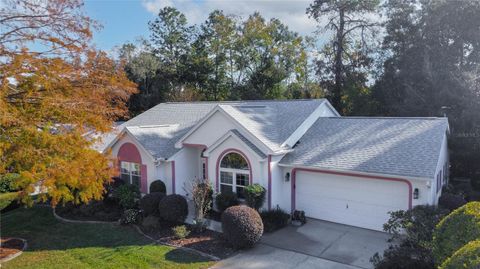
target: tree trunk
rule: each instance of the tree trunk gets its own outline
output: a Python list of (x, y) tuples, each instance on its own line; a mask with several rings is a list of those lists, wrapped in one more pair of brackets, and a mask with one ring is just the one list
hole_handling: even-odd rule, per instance
[(345, 15), (344, 10), (342, 7), (339, 11), (339, 27), (337, 28), (336, 39), (335, 67), (334, 72), (335, 78), (335, 82), (332, 99), (332, 104), (338, 111), (342, 111), (342, 102), (341, 104), (343, 81), (343, 39), (345, 23)]

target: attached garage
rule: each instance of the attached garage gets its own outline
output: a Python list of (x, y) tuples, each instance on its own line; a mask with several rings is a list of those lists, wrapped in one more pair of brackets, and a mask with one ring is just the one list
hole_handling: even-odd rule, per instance
[(388, 220), (390, 211), (405, 210), (411, 206), (410, 202), (411, 186), (408, 181), (396, 179), (377, 177), (369, 177), (362, 175), (353, 175), (329, 172), (309, 171), (297, 170), (293, 183), (295, 192), (292, 197), (295, 210), (304, 210), (307, 217), (370, 229), (377, 230), (381, 230), (384, 223)]

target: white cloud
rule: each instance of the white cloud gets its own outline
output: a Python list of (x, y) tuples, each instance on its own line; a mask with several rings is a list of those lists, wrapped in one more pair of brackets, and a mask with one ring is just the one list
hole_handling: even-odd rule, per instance
[(312, 35), (317, 23), (306, 14), (306, 9), (313, 0), (221, 0), (142, 0), (142, 4), (150, 13), (157, 14), (160, 9), (167, 6), (171, 6), (176, 8), (186, 15), (191, 24), (196, 24), (204, 22), (210, 12), (216, 9), (222, 10), (227, 14), (232, 14), (237, 16), (246, 17), (256, 11), (259, 11), (262, 15), (268, 19), (274, 17), (279, 19), (291, 29), (304, 35)]

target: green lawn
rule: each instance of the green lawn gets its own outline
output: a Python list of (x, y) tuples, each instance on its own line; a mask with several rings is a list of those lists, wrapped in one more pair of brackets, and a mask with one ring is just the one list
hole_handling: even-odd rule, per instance
[(108, 224), (68, 224), (57, 221), (53, 216), (50, 208), (35, 207), (28, 209), (18, 209), (1, 215), (1, 237), (20, 237), (28, 240), (28, 249), (20, 256), (9, 262), (2, 264), (2, 268), (89, 268), (206, 268), (214, 263), (207, 259), (178, 249), (160, 245), (156, 245), (136, 232), (133, 228)]

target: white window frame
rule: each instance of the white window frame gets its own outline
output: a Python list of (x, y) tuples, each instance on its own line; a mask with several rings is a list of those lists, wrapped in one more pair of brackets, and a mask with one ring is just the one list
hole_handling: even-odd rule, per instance
[[(141, 184), (141, 164), (132, 162), (121, 161), (121, 165), (120, 163), (121, 169), (121, 178), (124, 179), (123, 175), (124, 176), (126, 176), (129, 184), (137, 185), (140, 188)], [(134, 181), (134, 177), (138, 177), (138, 185)], [(133, 168), (137, 165), (138, 166), (138, 170), (137, 170)], [(126, 173), (124, 169), (128, 171)]]
[[(224, 168), (220, 168), (219, 172), (220, 190), (222, 190), (221, 185), (227, 186), (231, 186), (232, 188), (232, 192), (237, 193), (237, 188), (244, 188), (250, 185), (250, 171), (248, 170), (238, 169)], [(231, 173), (232, 175), (232, 184), (222, 182), (222, 172)], [(247, 185), (238, 185), (237, 182), (237, 175), (245, 175), (247, 178)]]
[[(222, 188), (221, 187), (222, 185), (231, 187), (233, 193), (237, 193), (237, 188), (244, 188), (250, 185), (251, 180), (250, 175), (251, 168), (248, 164), (248, 169), (244, 169), (226, 168), (221, 166), (223, 159), (224, 158), (228, 155), (234, 153), (232, 154), (237, 154), (242, 158), (248, 163), (244, 156), (236, 152), (228, 152), (223, 156), (221, 162), (220, 160), (219, 175), (220, 193)], [(230, 173), (232, 176), (232, 183), (223, 183), (222, 180), (222, 172)], [(237, 175), (243, 175), (247, 177), (247, 185), (241, 185), (237, 184)], [(244, 198), (240, 197), (238, 198), (242, 199)]]

